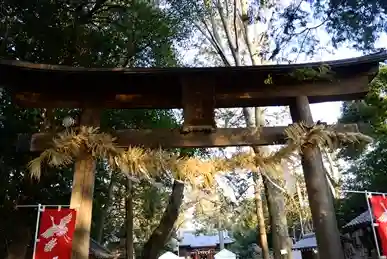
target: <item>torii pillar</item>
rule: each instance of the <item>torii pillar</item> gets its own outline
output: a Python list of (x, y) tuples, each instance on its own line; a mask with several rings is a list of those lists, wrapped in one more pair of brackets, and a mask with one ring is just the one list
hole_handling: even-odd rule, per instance
[[(84, 149), (81, 152), (80, 156), (75, 160), (74, 173), (70, 206), (77, 211), (75, 230), (72, 242), (72, 259), (89, 259), (90, 234), (92, 219), (92, 211), (96, 161), (88, 151)], [(100, 123), (100, 109), (87, 108), (82, 110), (80, 117), (80, 125), (82, 126), (99, 127)]]
[[(313, 222), (315, 229), (317, 242), (319, 250), (319, 258), (325, 259), (343, 259), (344, 257), (340, 239), (340, 234), (338, 229), (332, 197), (329, 192), (330, 189), (326, 177), (320, 149), (317, 147), (307, 146), (302, 149), (301, 159), (304, 175)], [(293, 122), (304, 122), (313, 126), (313, 120), (307, 95), (299, 97), (296, 97), (290, 105), (290, 111)]]

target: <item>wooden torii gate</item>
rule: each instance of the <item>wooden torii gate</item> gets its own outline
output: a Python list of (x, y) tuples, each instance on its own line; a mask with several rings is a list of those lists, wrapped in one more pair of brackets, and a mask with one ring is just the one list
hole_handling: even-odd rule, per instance
[[(184, 108), (184, 123), (182, 129), (152, 129), (136, 130), (132, 129), (116, 132), (119, 146), (140, 145), (150, 147), (202, 147), (246, 146), (279, 144), (284, 142), (283, 127), (264, 127), (259, 135), (252, 129), (215, 129), (214, 108), (274, 106), (290, 106), (291, 115), (294, 122), (313, 123), (309, 103), (351, 100), (363, 98), (368, 90), (368, 82), (378, 73), (379, 62), (387, 59), (387, 54), (383, 52), (358, 58), (330, 62), (289, 65), (278, 65), (239, 67), (142, 69), (125, 69), (121, 68), (103, 69), (78, 68), (52, 65), (34, 64), (17, 61), (0, 61), (0, 83), (9, 89), (16, 104), (28, 108), (82, 108), (82, 113), (79, 124), (89, 126), (99, 126), (101, 109), (132, 109), (136, 108), (159, 109)], [(305, 147), (303, 151), (302, 162), (307, 190), (319, 249), (320, 258), (342, 259), (343, 255), (332, 201), (330, 197), (319, 148)], [(75, 162), (73, 189), (70, 206), (79, 208), (73, 242), (74, 258), (81, 259), (88, 259), (88, 253), (95, 171), (95, 162), (89, 153), (85, 152)], [(330, 69), (330, 77), (299, 79), (292, 74), (305, 69), (319, 69), (323, 65), (328, 65)], [(44, 151), (53, 135), (37, 133), (31, 136), (30, 151)], [(354, 125), (340, 125), (339, 130), (354, 130)], [(263, 83), (270, 77), (271, 84)]]

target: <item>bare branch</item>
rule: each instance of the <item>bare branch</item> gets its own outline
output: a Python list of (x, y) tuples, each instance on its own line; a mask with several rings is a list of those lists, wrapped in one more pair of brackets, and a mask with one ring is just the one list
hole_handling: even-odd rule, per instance
[(235, 64), (236, 66), (240, 66), (239, 50), (233, 45), (231, 36), (228, 24), (224, 16), (223, 9), (223, 8), (221, 5), (220, 0), (218, 0), (216, 5), (222, 24), (223, 28), (225, 32), (229, 48), (234, 59)]
[(305, 43), (310, 31), (308, 31), (305, 35), (305, 36), (300, 46), (300, 48), (298, 52), (294, 62), (298, 62), (297, 61), (300, 55), (303, 50), (304, 44)]
[(239, 38), (237, 24), (237, 0), (234, 0), (234, 5), (233, 3), (234, 9), (234, 14), (233, 12), (234, 16), (233, 21), (235, 37), (235, 47), (237, 52), (239, 52)]
[(211, 32), (206, 23), (203, 20), (203, 24), (207, 33), (196, 23), (194, 23), (195, 26), (210, 43), (215, 50), (216, 50), (223, 62), (226, 66), (231, 66), (231, 65), (226, 56), (221, 45), (218, 43), (215, 37)]
[[(287, 39), (284, 40), (280, 43), (278, 43), (275, 49), (269, 59), (269, 60), (273, 60), (279, 53), (279, 50), (284, 48), (290, 41), (296, 37), (301, 35), (305, 33), (308, 34), (312, 31), (317, 29), (324, 25), (324, 24), (330, 20), (333, 9), (331, 9), (326, 18), (320, 23), (314, 26), (305, 28), (299, 32), (294, 33), (288, 36)], [(293, 13), (295, 13), (300, 8), (301, 2), (297, 7)], [(286, 28), (285, 26), (284, 31)], [(304, 40), (305, 41), (306, 37)]]

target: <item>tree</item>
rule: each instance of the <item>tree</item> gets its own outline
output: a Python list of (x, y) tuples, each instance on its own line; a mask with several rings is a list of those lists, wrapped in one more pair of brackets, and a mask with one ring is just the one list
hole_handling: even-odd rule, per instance
[[(74, 2), (69, 6), (65, 2), (53, 3), (49, 1), (40, 1), (38, 5), (27, 2), (15, 2), (3, 1), (1, 17), (3, 26), (1, 27), (2, 43), (2, 57), (17, 58), (28, 61), (55, 64), (63, 64), (88, 67), (93, 66), (103, 67), (130, 66), (172, 66), (176, 64), (174, 48), (172, 43), (183, 38), (189, 26), (178, 21), (179, 17), (170, 12), (151, 7), (145, 1), (127, 2), (115, 2), (103, 0), (96, 2), (90, 1)], [(31, 14), (26, 14), (23, 10), (29, 10)], [(51, 16), (54, 12), (57, 16)]]
[[(163, 180), (162, 185), (167, 186), (167, 188), (158, 189), (155, 185), (146, 181), (132, 182), (131, 178), (122, 175), (118, 172), (112, 172), (113, 186), (109, 184), (109, 191), (105, 192), (112, 195), (105, 198), (106, 206), (111, 205), (102, 209), (102, 212), (97, 214), (103, 216), (109, 211), (110, 217), (107, 218), (110, 223), (105, 226), (101, 225), (102, 218), (99, 219), (99, 234), (102, 230), (101, 227), (113, 229), (104, 234), (105, 241), (109, 241), (116, 232), (122, 232), (119, 236), (125, 236), (126, 242), (127, 257), (133, 256), (133, 237), (137, 237), (138, 245), (144, 245), (149, 238), (161, 219), (161, 214), (164, 207), (168, 205), (166, 201), (167, 197), (167, 190), (170, 184), (170, 179)], [(121, 129), (132, 127), (144, 128), (165, 127), (169, 128), (178, 126), (174, 116), (170, 111), (142, 111), (132, 112), (111, 110), (106, 113), (106, 119), (114, 118), (106, 127), (106, 129), (112, 128)], [(141, 253), (142, 247), (137, 249), (137, 253)], [(125, 200), (125, 206), (120, 206), (123, 200)], [(172, 191), (171, 196), (177, 196)], [(117, 185), (117, 189), (113, 188)], [(114, 223), (114, 227), (110, 224)], [(118, 122), (117, 121), (121, 122), (121, 126)]]
[[(171, 0), (167, 1), (178, 10), (190, 10), (190, 14), (185, 17), (196, 26), (199, 37), (197, 44), (200, 48), (199, 53), (206, 56), (205, 60), (198, 58), (199, 64), (229, 66), (260, 65), (273, 61), (290, 62), (298, 59), (301, 54), (312, 55), (320, 48), (316, 32), (318, 27), (310, 24), (312, 16), (301, 3), (292, 3), (288, 6), (284, 6), (274, 1), (225, 1), (221, 0), (209, 1), (177, 1)], [(268, 181), (265, 177), (263, 183), (266, 189), (271, 221), (275, 233), (273, 234), (275, 259), (281, 257), (280, 251), (285, 248), (288, 252), (286, 256), (291, 256), (291, 245), (288, 232), (283, 193), (277, 190), (276, 186), (282, 185), (282, 172), (265, 172), (261, 171), (256, 173), (264, 175), (272, 180)], [(254, 109), (242, 108), (246, 127), (262, 127), (265, 123), (265, 116), (264, 109), (258, 107)], [(256, 206), (261, 228), (260, 243), (263, 247), (265, 259), (269, 257), (262, 213), (262, 203), (257, 195), (256, 200)], [(267, 149), (253, 147), (254, 152), (261, 155), (268, 154)], [(255, 177), (256, 194), (260, 188), (260, 179)], [(255, 82), (262, 85), (266, 82)]]
[[(144, 2), (90, 1), (74, 2), (70, 5), (64, 2), (41, 1), (37, 4), (33, 2), (23, 2), (1, 1), (0, 54), (1, 58), (26, 60), (31, 62), (91, 67), (160, 66), (175, 66), (178, 62), (174, 47), (188, 32), (189, 25), (179, 22), (179, 17), (166, 9), (156, 9)], [(14, 252), (20, 257), (27, 253), (27, 243), (31, 241), (34, 223), (34, 213), (26, 213), (26, 209), (14, 211), (14, 204), (35, 204), (39, 202), (45, 204), (67, 204), (70, 195), (72, 174), (70, 169), (57, 172), (47, 169), (42, 179), (38, 182), (30, 179), (25, 167), (31, 155), (15, 153), (12, 147), (17, 138), (17, 133), (27, 133), (38, 132), (42, 126), (40, 117), (46, 113), (37, 109), (26, 110), (15, 107), (11, 104), (8, 93), (3, 92), (1, 110), (4, 117), (1, 127), (4, 138), (1, 154), (1, 159), (4, 180), (1, 185), (2, 193), (2, 215), (14, 216), (20, 220), (16, 224), (20, 227), (20, 231), (9, 230), (9, 219), (4, 219), (1, 229), (5, 229), (3, 238), (4, 250), (8, 247), (9, 257)], [(148, 111), (106, 110), (102, 116), (101, 128), (119, 128), (123, 126), (142, 127), (151, 124), (161, 126), (174, 116), (168, 111)], [(109, 205), (109, 181), (111, 172), (106, 169), (103, 164), (98, 164), (99, 173), (96, 182), (96, 193), (94, 211), (94, 222), (101, 222), (93, 225), (92, 235), (102, 236), (102, 240), (109, 240), (116, 230), (115, 225), (110, 217), (103, 219), (101, 209), (111, 211), (114, 204)], [(54, 115), (53, 126), (57, 127), (65, 115), (76, 115), (77, 110), (56, 109)], [(163, 208), (163, 203), (157, 202), (148, 206), (154, 210), (150, 226), (155, 226)], [(164, 195), (149, 193), (148, 188), (139, 188), (137, 192), (144, 196), (151, 195), (162, 198)], [(149, 236), (154, 229), (150, 227), (140, 232)], [(141, 202), (135, 207), (139, 210), (146, 206), (146, 202)], [(118, 186), (118, 182), (111, 187), (115, 190)], [(28, 219), (23, 215), (31, 215)]]
[[(232, 218), (233, 222), (237, 222), (237, 224), (234, 224), (232, 228), (233, 238), (235, 239), (235, 243), (231, 246), (231, 250), (236, 253), (240, 256), (244, 258), (259, 258), (262, 256), (262, 252), (259, 248), (259, 242), (257, 245), (257, 236), (259, 235), (259, 231), (256, 212), (255, 213), (255, 208), (256, 204), (254, 199), (244, 199), (238, 207), (237, 211), (237, 215)], [(269, 222), (269, 216), (266, 209), (265, 213), (264, 218), (267, 223)], [(268, 235), (271, 236), (270, 229), (270, 224), (265, 224), (265, 229), (267, 226)], [(269, 241), (269, 246), (272, 247), (270, 240)], [(266, 205), (266, 201), (262, 204)]]
[[(365, 12), (362, 5), (358, 5), (358, 1), (314, 1), (308, 5), (303, 1), (291, 1), (288, 6), (284, 6), (274, 1), (225, 1), (221, 0), (209, 1), (176, 1), (170, 0), (171, 6), (176, 6), (176, 10), (191, 10), (191, 14), (186, 16), (196, 26), (199, 37), (197, 44), (200, 49), (198, 53), (206, 56), (205, 60), (197, 57), (198, 64), (230, 66), (259, 65), (273, 61), (282, 62), (295, 62), (303, 56), (309, 59), (319, 50), (326, 48), (317, 35), (325, 29), (331, 34), (332, 38), (331, 44), (336, 48), (345, 42), (351, 41), (358, 48), (369, 51), (376, 39), (376, 33), (372, 32), (372, 28), (380, 28), (384, 27), (370, 26), (370, 20), (379, 19), (368, 15), (363, 15), (358, 27), (353, 22), (359, 16), (348, 16), (352, 9), (348, 8), (356, 5), (360, 12)], [(267, 192), (272, 221), (278, 231), (272, 238), (276, 239), (275, 257), (280, 257), (279, 250), (285, 247), (290, 247), (283, 209), (284, 197), (277, 189), (272, 186), (270, 181), (264, 181)], [(262, 109), (256, 108), (255, 116), (251, 110), (244, 108), (243, 113), (248, 127), (261, 127), (265, 121)], [(280, 184), (282, 176), (280, 172), (258, 172), (268, 175), (276, 185)], [(365, 5), (375, 13), (379, 11), (375, 6)], [(254, 148), (255, 153), (265, 154), (264, 149)], [(257, 208), (261, 207), (259, 199), (257, 199)], [(265, 258), (269, 257), (266, 252)], [(347, 29), (352, 26), (352, 30)]]
[(171, 231), (172, 231), (179, 214), (180, 207), (183, 201), (184, 187), (184, 183), (179, 181), (175, 180), (173, 186), (172, 191), (167, 208), (164, 213), (163, 217), (161, 218), (160, 223), (157, 227), (153, 232), (149, 239), (144, 246), (142, 258), (147, 259), (157, 259), (162, 249), (167, 242), (171, 236)]
[[(343, 173), (345, 181), (344, 180), (342, 189), (363, 191), (365, 190), (381, 192), (386, 192), (387, 190), (384, 184), (386, 177), (387, 163), (385, 153), (387, 149), (387, 139), (385, 135), (386, 126), (385, 121), (387, 119), (386, 108), (387, 102), (384, 94), (387, 88), (387, 68), (382, 66), (378, 75), (370, 84), (371, 90), (364, 101), (350, 102), (344, 103), (340, 120), (344, 122), (364, 122), (370, 124), (372, 128), (370, 134), (374, 139), (374, 144), (368, 149), (361, 147), (354, 149), (346, 149), (341, 152), (342, 157), (350, 164), (349, 168)], [(364, 195), (347, 193), (345, 199), (339, 200), (339, 218), (342, 219), (341, 224), (344, 224), (358, 215), (368, 209)]]
[[(10, 103), (8, 93), (3, 93), (4, 102), (1, 106), (1, 114), (6, 117), (2, 122), (2, 131), (4, 139), (4, 145), (0, 151), (3, 182), (0, 184), (0, 188), (4, 191), (1, 196), (3, 202), (1, 208), (2, 221), (0, 225), (2, 237), (9, 249), (8, 252), (16, 251), (19, 255), (24, 250), (27, 256), (31, 255), (31, 247), (25, 244), (31, 244), (34, 232), (34, 222), (37, 212), (27, 208), (14, 209), (15, 204), (67, 204), (70, 195), (72, 174), (71, 169), (58, 171), (46, 169), (43, 176), (39, 182), (31, 179), (26, 169), (26, 165), (31, 156), (27, 154), (16, 153), (12, 143), (17, 141), (17, 132), (32, 132), (36, 130), (33, 125), (35, 117), (33, 112), (17, 108)], [(163, 190), (159, 190), (145, 182), (135, 186), (135, 213), (137, 222), (141, 222), (141, 225), (135, 224), (136, 233), (141, 245), (145, 242), (159, 222), (168, 194)], [(115, 182), (113, 200), (110, 206), (108, 200), (108, 172), (100, 163), (96, 183), (96, 192), (94, 204), (93, 222), (97, 224), (93, 224), (92, 236), (97, 236), (98, 227), (98, 223), (105, 206), (108, 211), (108, 215), (105, 221), (103, 235), (103, 241), (110, 241), (124, 221), (123, 211), (118, 209), (116, 201), (120, 197), (117, 193), (121, 187), (120, 181)], [(144, 113), (143, 120), (148, 120), (152, 118), (157, 126), (157, 117), (162, 117), (160, 113), (150, 117), (148, 113)], [(9, 227), (13, 224), (18, 224), (20, 231)]]
[(346, 1), (336, 0), (309, 0), (312, 10), (320, 17), (325, 16), (322, 21), (332, 38), (332, 44), (336, 47), (348, 43), (354, 48), (363, 51), (368, 52), (376, 49), (374, 45), (377, 39), (379, 39), (383, 32), (387, 31), (385, 26), (387, 15), (387, 5), (385, 1), (379, 0), (350, 0)]

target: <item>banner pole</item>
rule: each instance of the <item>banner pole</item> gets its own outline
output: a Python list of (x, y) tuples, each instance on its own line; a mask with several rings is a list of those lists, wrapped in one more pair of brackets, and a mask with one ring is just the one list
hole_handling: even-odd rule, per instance
[[(31, 205), (17, 205), (16, 208), (30, 208), (37, 207), (40, 205), (38, 204), (33, 204)], [(44, 205), (45, 208), (56, 207), (70, 207), (70, 205)], [(43, 206), (42, 204), (41, 207)]]
[(345, 193), (357, 193), (362, 194), (366, 193), (374, 195), (387, 195), (387, 193), (383, 192), (379, 192), (365, 191), (349, 190), (340, 190), (340, 192)]
[(375, 243), (376, 248), (378, 256), (378, 258), (381, 258), (381, 255), (378, 240), (376, 232), (374, 218), (372, 210), (369, 199), (370, 198), (369, 195), (372, 195), (365, 191), (365, 193), (368, 209), (370, 216), (372, 227)]
[(40, 204), (38, 204), (38, 208), (37, 217), (35, 233), (34, 242), (33, 254), (32, 259), (35, 259), (36, 255), (36, 250), (38, 239), (39, 226), (40, 220), (40, 214), (42, 205)]

